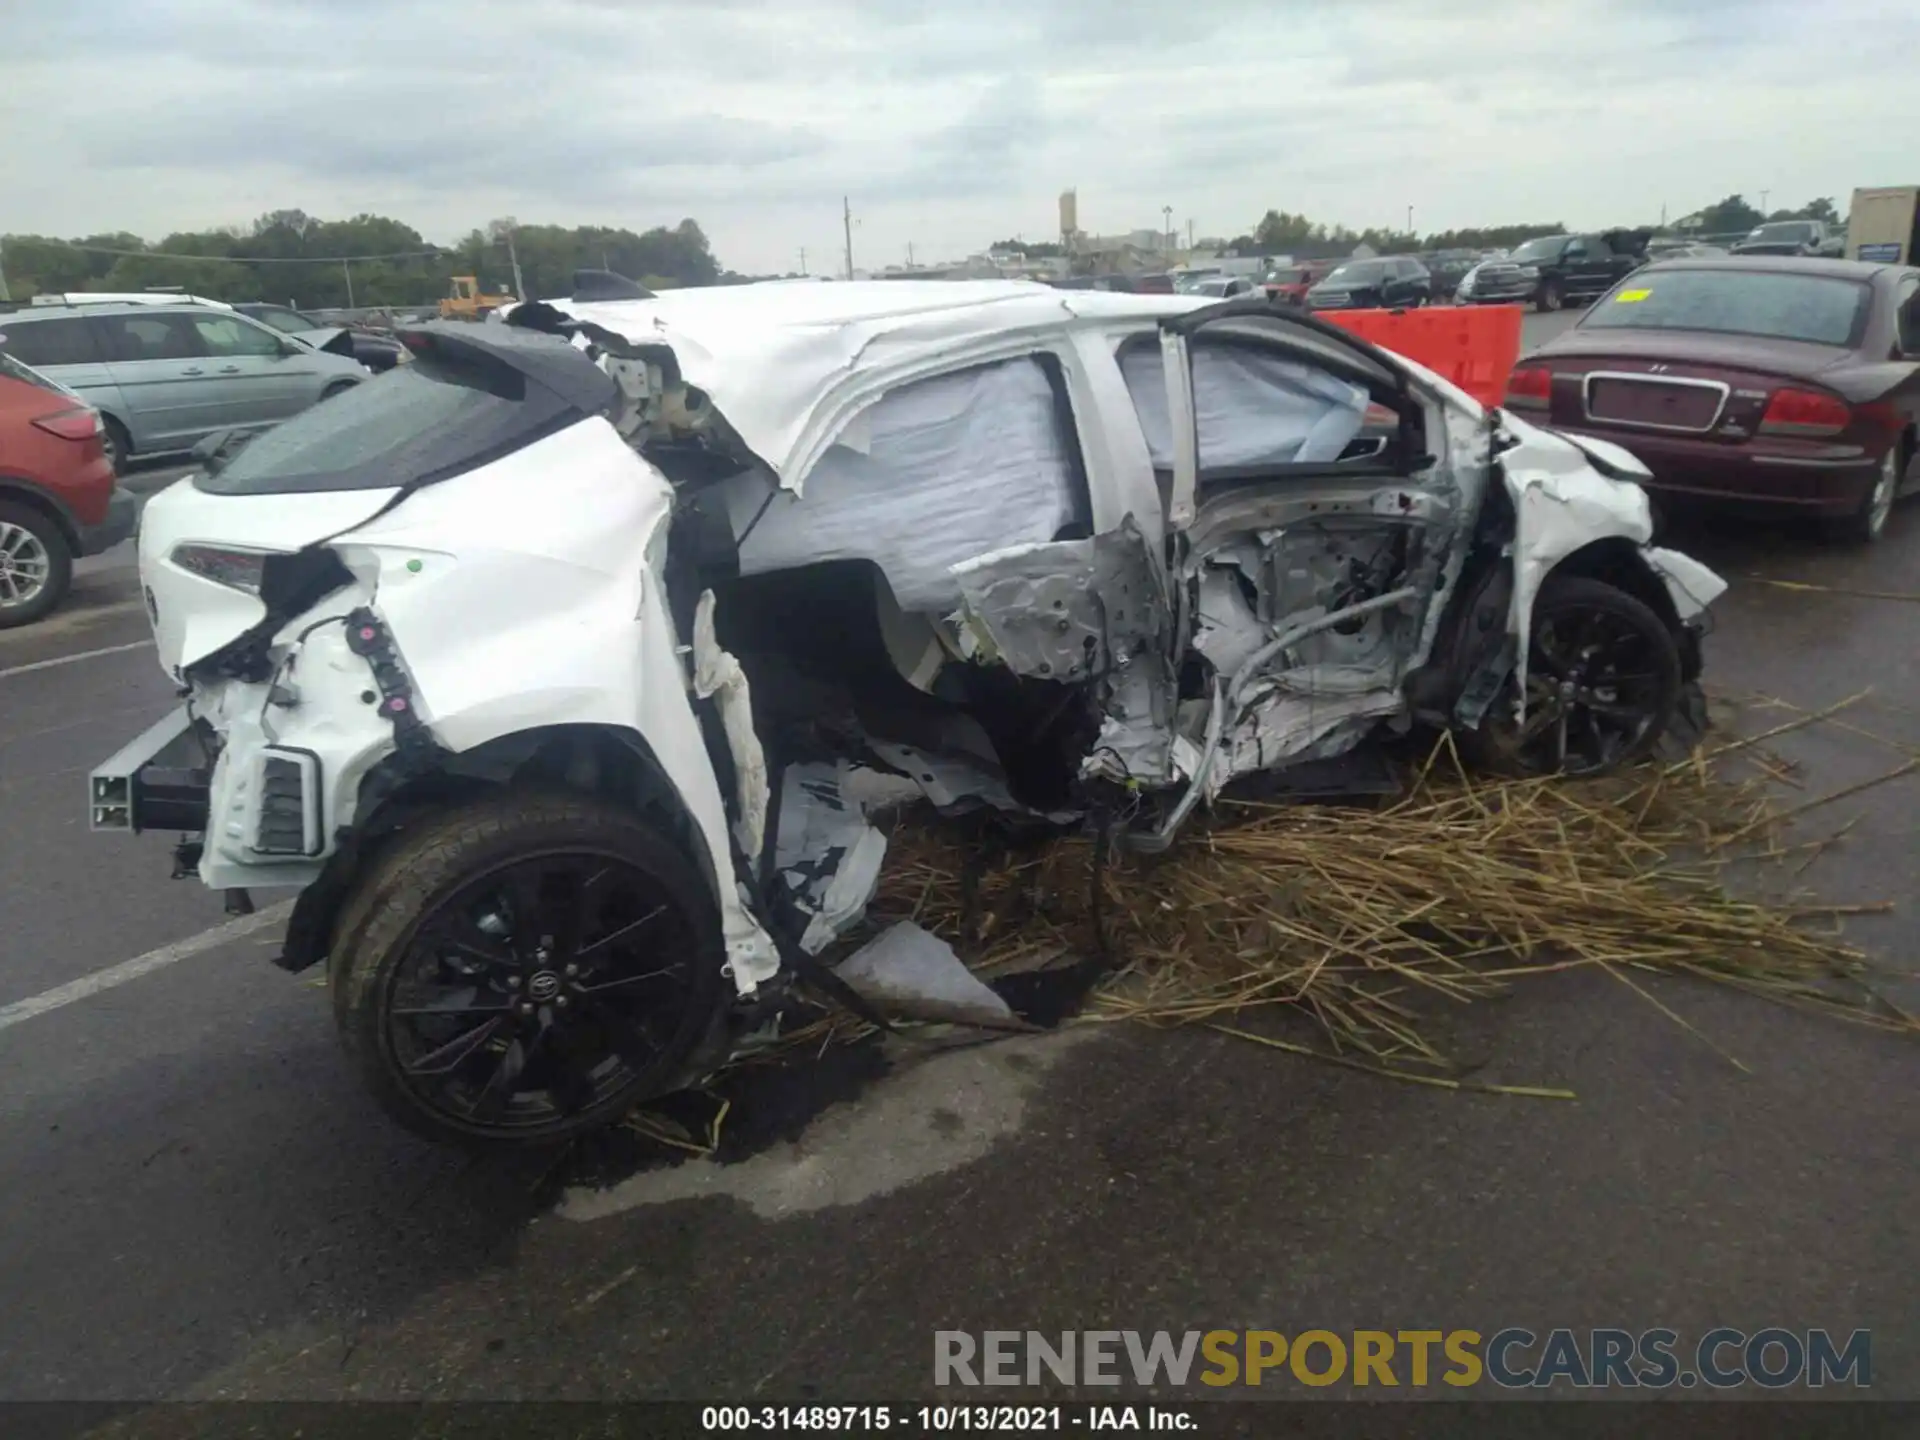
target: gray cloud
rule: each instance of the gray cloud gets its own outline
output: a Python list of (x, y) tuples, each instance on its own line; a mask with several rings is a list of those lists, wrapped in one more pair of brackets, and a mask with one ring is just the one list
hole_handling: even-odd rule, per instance
[(1163, 203), (1204, 231), (1241, 231), (1270, 205), (1363, 226), (1401, 218), (1410, 204), (1425, 227), (1559, 215), (1578, 225), (1698, 205), (1734, 189), (1794, 201), (1906, 176), (1920, 93), (1908, 80), (1920, 17), (1861, 0), (1486, 0), (1456, 7), (1406, 0), (977, 0), (964, 7), (909, 0), (563, 0), (109, 0), (16, 0), (8, 45), (0, 51), (0, 104), (31, 120), (34, 143), (0, 149), (6, 227), (69, 233), (124, 227), (151, 234), (236, 221), (284, 204), (322, 213), (386, 212), (449, 239), (496, 212), (567, 223), (651, 224), (698, 216), (727, 263), (765, 269), (838, 248), (840, 196), (853, 198), (863, 253), (961, 254), (1005, 233), (1050, 231), (1056, 191), (1078, 186), (1083, 224), (1102, 231), (1158, 226)]

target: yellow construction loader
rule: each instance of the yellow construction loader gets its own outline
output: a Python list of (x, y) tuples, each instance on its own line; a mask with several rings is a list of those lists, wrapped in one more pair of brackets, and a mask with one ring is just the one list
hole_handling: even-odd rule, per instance
[(515, 297), (509, 294), (487, 294), (481, 291), (476, 277), (471, 275), (450, 276), (450, 293), (439, 302), (438, 312), (441, 319), (483, 320), (490, 311), (515, 301)]

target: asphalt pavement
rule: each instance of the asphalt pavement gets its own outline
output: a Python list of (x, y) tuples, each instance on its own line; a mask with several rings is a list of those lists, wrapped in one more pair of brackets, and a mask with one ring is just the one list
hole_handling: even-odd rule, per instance
[[(867, 1399), (928, 1394), (934, 1330), (1666, 1327), (1696, 1335), (1716, 1325), (1873, 1330), (1874, 1393), (1920, 1398), (1918, 1046), (1699, 984), (1657, 986), (1711, 1046), (1605, 976), (1566, 975), (1450, 1017), (1447, 1041), (1490, 1081), (1571, 1087), (1576, 1103), (1454, 1094), (1354, 1074), (1210, 1034), (1104, 1027), (969, 1051), (879, 1075), (826, 1068), (760, 1117), (759, 1153), (729, 1166), (697, 1161), (624, 1176), (603, 1156), (588, 1187), (578, 1159), (479, 1160), (412, 1140), (378, 1115), (339, 1059), (324, 990), (273, 968), (270, 924), (218, 942), (219, 898), (169, 878), (166, 841), (90, 835), (83, 810), (86, 771), (169, 706), (125, 549), (83, 565), (73, 602), (51, 622), (0, 644), (0, 1399), (141, 1400), (192, 1397)], [(1835, 590), (1913, 593), (1920, 566), (1920, 502), (1869, 552), (1829, 549), (1793, 529), (1695, 520), (1673, 537), (1733, 581), (1708, 647), (1708, 678), (1723, 718), (1749, 731), (1873, 687), (1846, 730), (1805, 731), (1779, 741), (1813, 796), (1876, 776), (1920, 748), (1920, 606)], [(1832, 804), (1822, 826), (1858, 822), (1802, 879), (1842, 901), (1898, 901), (1895, 913), (1850, 919), (1848, 932), (1896, 971), (1891, 990), (1914, 1001), (1917, 796), (1912, 779)], [(90, 978), (137, 958), (148, 973), (102, 989)]]

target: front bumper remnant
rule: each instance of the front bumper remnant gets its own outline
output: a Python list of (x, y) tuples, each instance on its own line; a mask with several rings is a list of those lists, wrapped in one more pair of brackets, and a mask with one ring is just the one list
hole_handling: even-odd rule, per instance
[(210, 764), (195, 723), (184, 707), (175, 709), (91, 772), (89, 783), (89, 825), (92, 830), (137, 833), (151, 829), (199, 833), (205, 829), (208, 817)]

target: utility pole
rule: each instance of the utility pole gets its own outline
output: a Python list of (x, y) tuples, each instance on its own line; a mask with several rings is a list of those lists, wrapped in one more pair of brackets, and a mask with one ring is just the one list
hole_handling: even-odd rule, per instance
[(800, 274), (804, 277), (808, 275), (807, 264), (807, 248), (801, 245), (798, 252)]
[(1770, 190), (1764, 189), (1761, 192), (1762, 203), (1760, 209), (1762, 213), (1763, 217), (1768, 213), (1767, 206), (1768, 198), (1770, 195)]
[(1407, 235), (1411, 237), (1413, 234), (1413, 208), (1410, 204), (1407, 208), (1406, 231)]
[(341, 263), (345, 281), (348, 304), (349, 309), (355, 308), (355, 303), (349, 262), (343, 258)]
[(906, 246), (906, 256), (908, 269), (912, 269), (914, 265), (914, 248), (913, 244), (910, 240)]
[(514, 233), (517, 228), (517, 220), (512, 217), (505, 217), (492, 221), (489, 228), (495, 240), (504, 240), (509, 251), (510, 266), (513, 277), (515, 299), (524, 300), (529, 298), (524, 284), (514, 239)]
[(4, 267), (4, 250), (3, 243), (0, 243), (0, 301), (10, 301), (10, 293), (7, 286)]
[(854, 278), (854, 268), (851, 238), (851, 216), (849, 199), (843, 195), (843, 227), (845, 250), (845, 261), (846, 279), (850, 281)]
[(1172, 209), (1170, 205), (1163, 205), (1163, 216), (1166, 250), (1170, 253), (1174, 247), (1174, 239), (1171, 221)]
[(1188, 249), (1190, 252), (1194, 247), (1195, 221), (1190, 217), (1187, 223)]

